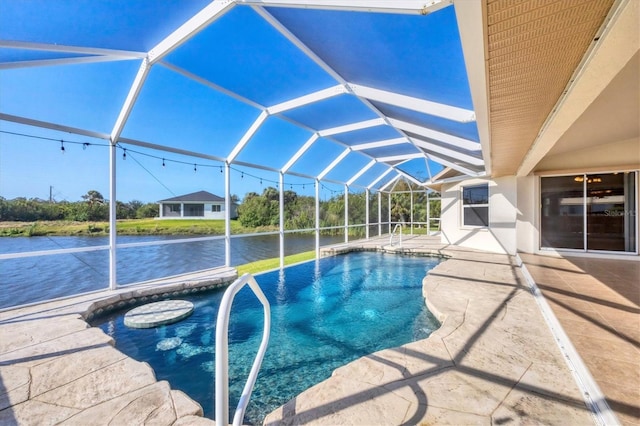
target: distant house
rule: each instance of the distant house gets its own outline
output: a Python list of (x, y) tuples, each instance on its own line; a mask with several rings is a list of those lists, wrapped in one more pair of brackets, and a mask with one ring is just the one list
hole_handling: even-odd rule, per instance
[[(225, 199), (214, 194), (204, 191), (196, 192), (167, 199), (159, 201), (159, 205), (160, 219), (221, 219), (225, 219)], [(230, 218), (234, 219), (237, 218), (237, 205), (232, 202)]]

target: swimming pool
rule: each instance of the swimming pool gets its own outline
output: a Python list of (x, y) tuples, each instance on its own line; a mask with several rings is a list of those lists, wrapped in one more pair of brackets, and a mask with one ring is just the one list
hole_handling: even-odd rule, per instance
[[(422, 294), (422, 280), (428, 271), (441, 261), (437, 258), (415, 257), (369, 252), (360, 252), (300, 264), (286, 269), (255, 276), (272, 306), (272, 328), (269, 346), (244, 419), (245, 423), (260, 424), (267, 414), (311, 386), (329, 377), (334, 369), (366, 354), (425, 338), (440, 325), (426, 308)], [(207, 417), (214, 417), (214, 354), (215, 320), (224, 289), (217, 291), (184, 298), (196, 304), (194, 314), (179, 323), (152, 329), (128, 329), (123, 322), (124, 311), (116, 312), (93, 322), (115, 339), (117, 348), (135, 359), (148, 362), (155, 371), (158, 380), (168, 380), (173, 388), (182, 390), (202, 405)], [(230, 419), (232, 417), (261, 338), (263, 318), (262, 307), (249, 289), (245, 288), (238, 293), (233, 306), (229, 329)]]

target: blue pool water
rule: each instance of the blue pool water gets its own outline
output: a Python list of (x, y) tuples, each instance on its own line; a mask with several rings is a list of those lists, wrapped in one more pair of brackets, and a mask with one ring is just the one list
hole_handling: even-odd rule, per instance
[[(260, 424), (265, 415), (313, 385), (329, 377), (334, 369), (367, 354), (428, 337), (440, 324), (426, 308), (422, 294), (422, 280), (428, 271), (438, 263), (440, 259), (364, 252), (323, 259), (256, 276), (258, 282), (272, 305), (272, 330), (269, 346), (245, 418), (245, 423)], [(123, 325), (123, 310), (93, 322), (115, 339), (117, 348), (135, 359), (148, 362), (154, 368), (158, 380), (168, 380), (173, 388), (182, 390), (202, 405), (207, 417), (214, 417), (214, 352), (215, 322), (218, 306), (224, 290), (184, 298), (195, 303), (194, 314), (179, 323), (152, 329), (129, 329)], [(230, 419), (233, 414), (261, 339), (263, 318), (262, 307), (250, 290), (246, 287), (237, 295), (233, 306), (229, 330)]]

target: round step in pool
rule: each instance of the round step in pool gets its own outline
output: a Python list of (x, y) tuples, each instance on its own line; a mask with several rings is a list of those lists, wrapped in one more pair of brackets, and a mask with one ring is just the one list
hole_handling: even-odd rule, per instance
[(126, 313), (124, 319), (124, 324), (129, 327), (134, 328), (150, 328), (162, 325), (171, 324), (179, 321), (190, 315), (194, 309), (193, 303), (185, 300), (166, 300), (147, 304), (134, 308)]

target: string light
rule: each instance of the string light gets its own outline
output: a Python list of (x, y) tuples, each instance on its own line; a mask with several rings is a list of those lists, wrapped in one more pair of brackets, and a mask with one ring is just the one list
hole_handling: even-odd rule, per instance
[[(219, 167), (220, 173), (224, 173), (224, 166), (222, 165), (191, 163), (183, 161), (170, 159), (138, 151), (131, 149), (125, 148), (118, 142), (117, 147), (123, 150), (122, 157), (126, 161), (128, 153), (134, 153), (151, 158), (159, 159), (162, 163), (162, 167), (166, 167), (168, 162), (172, 162), (186, 165), (193, 164), (194, 172), (197, 172), (198, 166), (203, 167)], [(60, 150), (64, 155), (66, 152), (65, 142), (73, 144), (81, 145), (83, 150), (90, 146), (110, 147), (111, 143), (93, 143), (52, 138), (0, 130), (0, 133), (3, 133), (44, 140), (55, 141), (60, 142)], [(249, 177), (259, 180), (261, 187), (265, 184), (272, 185), (279, 189), (278, 181), (268, 179), (239, 170), (229, 166), (229, 170), (234, 170), (241, 173), (241, 179), (244, 179), (245, 174)], [(305, 183), (290, 183), (291, 190), (295, 186), (301, 186), (303, 190), (307, 188)], [(312, 184), (315, 189), (316, 186), (315, 179)], [(330, 190), (332, 194), (335, 192)]]

